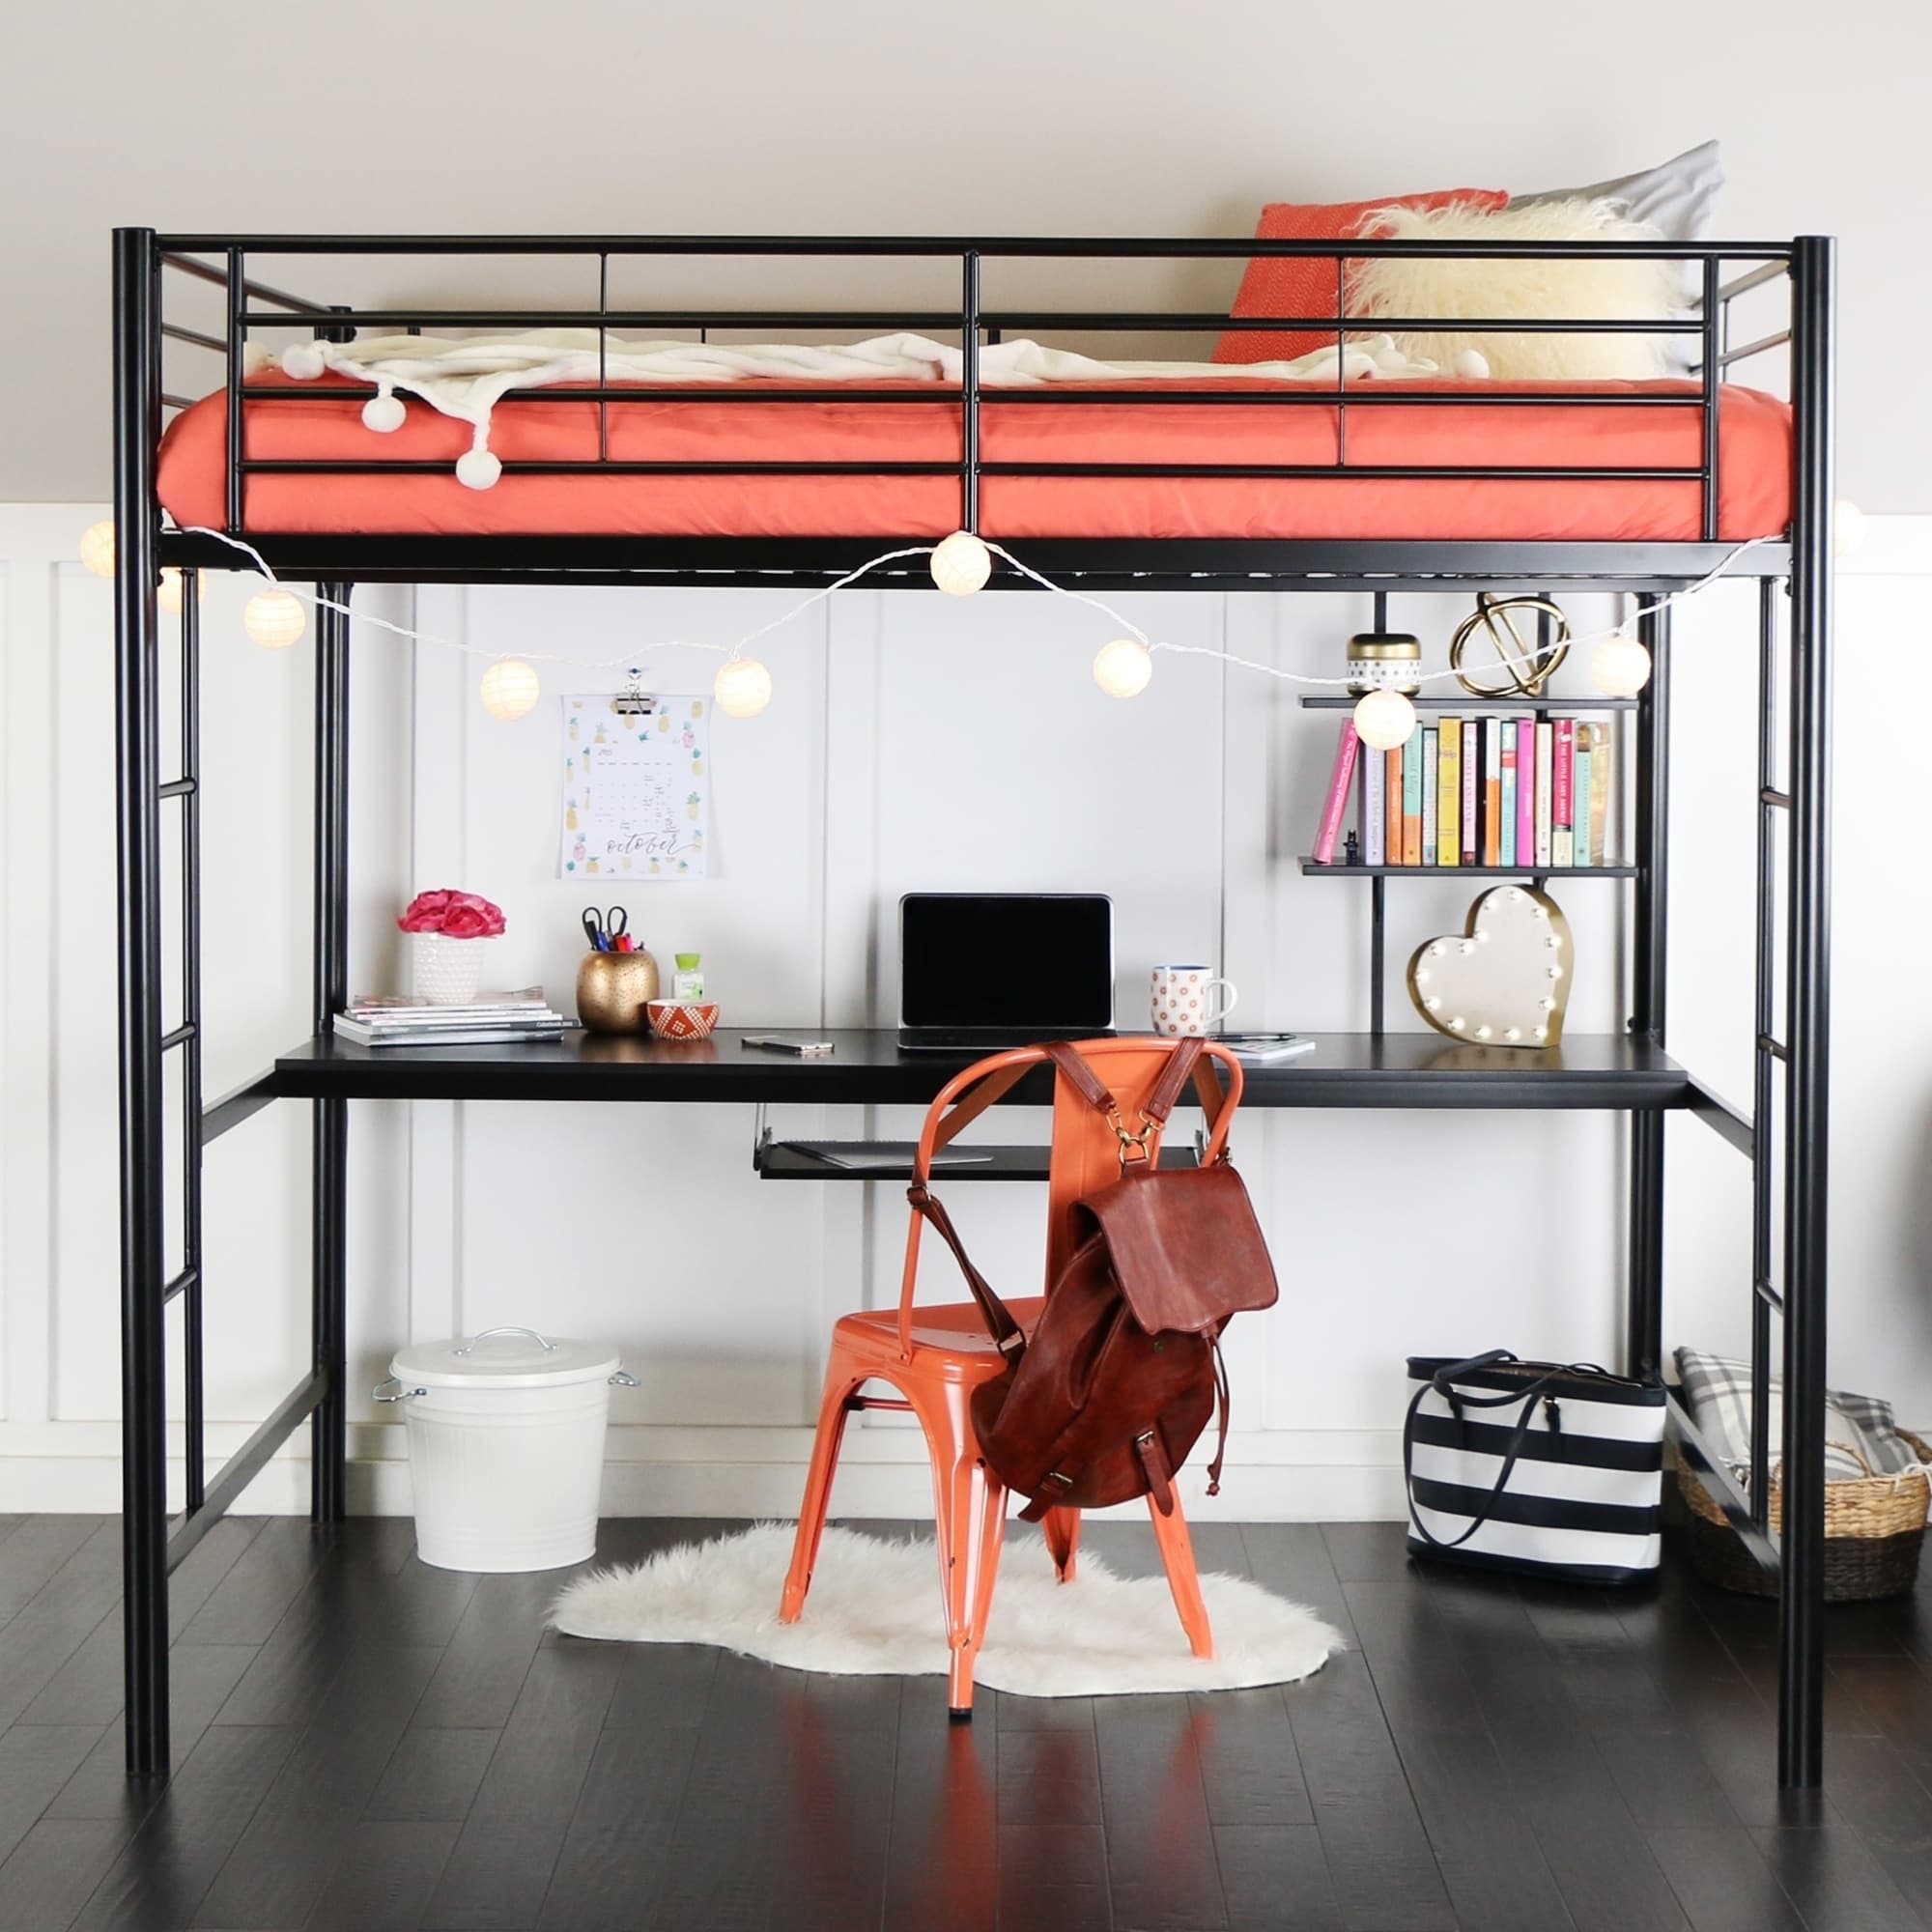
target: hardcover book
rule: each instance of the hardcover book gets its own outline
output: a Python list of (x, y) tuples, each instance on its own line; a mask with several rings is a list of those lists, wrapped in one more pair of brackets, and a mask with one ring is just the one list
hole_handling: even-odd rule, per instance
[(1422, 853), (1421, 862), (1426, 867), (1438, 865), (1438, 727), (1432, 724), (1422, 729)]
[(1553, 866), (1566, 867), (1574, 863), (1573, 818), (1574, 741), (1574, 720), (1559, 717), (1552, 724), (1553, 753), (1551, 786), (1551, 846), (1550, 861)]
[(1535, 815), (1537, 754), (1537, 720), (1532, 716), (1523, 716), (1517, 721), (1518, 765), (1517, 866), (1527, 866), (1535, 855)]
[(1538, 868), (1548, 868), (1550, 864), (1551, 846), (1551, 775), (1552, 726), (1548, 721), (1538, 721), (1535, 725), (1534, 863)]
[(1609, 727), (1602, 723), (1590, 725), (1591, 752), (1589, 808), (1589, 840), (1590, 864), (1601, 865), (1607, 863), (1607, 821), (1611, 757)]
[(1438, 866), (1455, 867), (1461, 864), (1460, 827), (1463, 790), (1461, 765), (1462, 720), (1444, 717), (1438, 724), (1438, 781), (1436, 810)]
[(1573, 863), (1579, 866), (1590, 865), (1588, 842), (1588, 818), (1592, 756), (1589, 725), (1580, 722), (1575, 726), (1572, 790)]
[(1419, 866), (1422, 862), (1422, 781), (1424, 731), (1419, 728), (1411, 732), (1402, 749), (1402, 843), (1400, 863), (1406, 866)]
[(1347, 806), (1350, 784), (1356, 764), (1359, 740), (1351, 717), (1342, 723), (1327, 796), (1312, 856), (1318, 864), (1332, 864), (1336, 843)]
[(1501, 865), (1501, 773), (1500, 754), (1502, 719), (1486, 716), (1483, 721), (1482, 736), (1484, 752), (1484, 801), (1482, 820), (1484, 865), (1492, 867)]
[(1480, 844), (1479, 803), (1482, 791), (1481, 775), (1481, 742), (1475, 719), (1463, 720), (1461, 766), (1462, 788), (1461, 805), (1461, 851), (1463, 865), (1472, 867), (1480, 863)]
[(1360, 799), (1358, 813), (1362, 863), (1373, 867), (1385, 864), (1385, 797), (1381, 755), (1370, 752), (1359, 754)]
[(1505, 718), (1500, 724), (1499, 778), (1500, 818), (1499, 841), (1500, 864), (1507, 868), (1517, 866), (1518, 782), (1517, 721)]

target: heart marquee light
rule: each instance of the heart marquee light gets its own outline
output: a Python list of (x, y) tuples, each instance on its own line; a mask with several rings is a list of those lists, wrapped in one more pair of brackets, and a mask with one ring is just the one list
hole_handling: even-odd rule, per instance
[(1471, 906), (1464, 933), (1425, 940), (1410, 959), (1406, 976), (1410, 995), (1425, 1021), (1452, 1038), (1490, 1046), (1540, 1049), (1559, 1044), (1572, 979), (1573, 948), (1569, 925), (1559, 906), (1543, 892), (1512, 884), (1486, 892)]

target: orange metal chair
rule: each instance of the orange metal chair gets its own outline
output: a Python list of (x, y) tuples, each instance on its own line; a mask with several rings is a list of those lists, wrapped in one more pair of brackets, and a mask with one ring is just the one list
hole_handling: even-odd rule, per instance
[[(802, 1614), (820, 1543), (846, 1416), (866, 1407), (911, 1410), (924, 1432), (932, 1463), (940, 1582), (951, 1653), (949, 1705), (954, 1719), (970, 1718), (976, 1659), (984, 1635), (1005, 1524), (1007, 1491), (980, 1456), (970, 1411), (972, 1391), (1006, 1367), (975, 1302), (915, 1306), (923, 1215), (911, 1213), (898, 1306), (845, 1315), (835, 1326), (813, 1449), (780, 1615), (787, 1623)], [(1050, 1159), (1045, 1277), (1050, 1285), (1074, 1248), (1074, 1203), (1120, 1177), (1123, 1145), (1111, 1124), (1057, 1075)], [(985, 1058), (950, 1081), (927, 1110), (913, 1171), (921, 1181), (930, 1179), (932, 1155), (1048, 1057), (1030, 1046)], [(1129, 1121), (1141, 1113), (1174, 1046), (1170, 1041), (1120, 1037), (1078, 1044)], [(1211, 1658), (1213, 1642), (1179, 1496), (1170, 1515), (1151, 1506), (1151, 1520), (1174, 1600), (1194, 1656)], [(1243, 1088), (1240, 1064), (1228, 1049), (1209, 1041), (1203, 1056), (1225, 1068), (1226, 1099), (1213, 1124), (1205, 1157), (1219, 1155)], [(1080, 1523), (1078, 1510), (1061, 1508), (1047, 1513), (1042, 1525), (1062, 1583), (1073, 1577)], [(1024, 1328), (1037, 1319), (1043, 1298), (1006, 1298)], [(1147, 1157), (1159, 1158), (1160, 1126), (1148, 1122)], [(872, 1380), (890, 1384), (898, 1398), (861, 1395)]]

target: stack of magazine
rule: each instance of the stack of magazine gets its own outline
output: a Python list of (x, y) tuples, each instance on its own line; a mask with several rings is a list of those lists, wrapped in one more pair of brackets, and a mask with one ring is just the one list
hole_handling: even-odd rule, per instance
[(384, 995), (357, 995), (346, 1009), (334, 1017), (334, 1032), (347, 1038), (370, 1047), (505, 1043), (555, 1039), (575, 1024), (551, 1009), (541, 987), (513, 991), (478, 993), (471, 1001), (459, 1005), (435, 1005), (418, 998)]

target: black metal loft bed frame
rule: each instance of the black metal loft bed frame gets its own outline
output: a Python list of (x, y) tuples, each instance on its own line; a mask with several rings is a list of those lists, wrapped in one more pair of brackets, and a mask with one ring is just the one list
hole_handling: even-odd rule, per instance
[[(348, 615), (319, 607), (316, 689), (314, 1041), (221, 1099), (205, 1102), (201, 1085), (199, 625), (193, 572), (238, 567), (228, 545), (163, 527), (155, 484), (165, 410), (187, 406), (162, 382), (169, 341), (222, 357), (228, 417), (224, 522), (287, 577), (346, 605), (358, 582), (762, 583), (826, 582), (894, 545), (882, 538), (293, 535), (250, 531), (245, 520), (250, 477), (445, 466), (271, 460), (250, 456), (243, 407), (302, 392), (250, 381), (250, 331), (296, 327), (334, 341), (356, 329), (582, 327), (755, 331), (913, 329), (956, 333), (962, 381), (915, 392), (839, 386), (838, 398), (957, 412), (956, 461), (915, 464), (618, 462), (609, 456), (609, 408), (641, 392), (603, 382), (568, 392), (600, 412), (598, 457), (577, 465), (505, 462), (505, 471), (587, 469), (617, 474), (946, 474), (958, 480), (962, 527), (979, 528), (981, 478), (1006, 475), (1653, 480), (1695, 488), (1700, 533), (1694, 542), (1433, 542), (1267, 539), (1094, 540), (1077, 534), (1025, 543), (1029, 563), (1089, 588), (1389, 592), (1463, 583), (1666, 592), (1720, 570), (1756, 581), (1760, 677), (1753, 1108), (1732, 1107), (1664, 1056), (1670, 611), (1639, 620), (1655, 671), (1635, 705), (1633, 1008), (1627, 1037), (1587, 1070), (1547, 1065), (1485, 1074), (1480, 1082), (1403, 1060), (1381, 1035), (1380, 985), (1371, 992), (1372, 1029), (1314, 1079), (1261, 1069), (1249, 1088), (1264, 1105), (1622, 1107), (1631, 1112), (1626, 1369), (1661, 1378), (1664, 1105), (1692, 1112), (1752, 1162), (1752, 1480), (1742, 1490), (1676, 1414), (1680, 1445), (1780, 1589), (1779, 1778), (1783, 1787), (1815, 1788), (1822, 1777), (1834, 243), (1346, 243), (1218, 240), (114, 235), (127, 1767), (148, 1776), (168, 1769), (167, 1576), (305, 1418), (312, 1426), (312, 1513), (320, 1522), (344, 1514), (347, 1100), (353, 1095), (621, 1098), (611, 1066), (564, 1065), (540, 1048), (515, 1064), (359, 1066), (330, 1056), (328, 1028), (347, 993)], [(1186, 401), (1333, 410), (1338, 454), (1333, 465), (1036, 465), (985, 461), (980, 440), (986, 412), (1043, 400), (1039, 391), (981, 389), (980, 346), (1015, 329), (1083, 335), (1282, 327), (1280, 320), (1129, 310), (995, 309), (981, 299), (982, 271), (1014, 261), (1319, 257), (1335, 265), (1335, 314), (1321, 328), (1633, 331), (1694, 338), (1698, 385), (1693, 393), (1535, 396), (1536, 406), (1671, 407), (1700, 412), (1695, 466), (1376, 467), (1349, 461), (1351, 412), (1452, 400), (1408, 388), (1192, 392)], [(313, 1106), (312, 1366), (213, 1481), (205, 1474), (201, 1162), (207, 1145), (280, 1097)], [(1695, 265), (1703, 298), (1691, 320), (1669, 322), (1389, 320), (1348, 315), (1346, 262), (1372, 256), (1560, 258), (1603, 253)], [(951, 261), (959, 275), (957, 306), (851, 311), (613, 308), (611, 262), (646, 257), (801, 257)], [(248, 267), (266, 254), (325, 264), (368, 255), (568, 257), (595, 271), (596, 305), (541, 309), (355, 309), (263, 284)], [(1722, 373), (1752, 357), (1787, 348), (1796, 469), (1789, 538), (1741, 555), (1719, 541), (1718, 416)], [(157, 570), (185, 573), (181, 615), (181, 771), (164, 778), (161, 752)], [(179, 801), (183, 898), (182, 1014), (170, 1028), (162, 1013), (162, 805)], [(184, 1305), (185, 1512), (171, 1523), (166, 1506), (163, 1311)], [(163, 1066), (183, 1055), (183, 1267), (168, 1273)], [(1785, 1403), (1781, 1535), (1767, 1520), (1771, 1319), (1782, 1315)], [(219, 288), (227, 316), (221, 334), (163, 319), (167, 272)], [(1789, 325), (1734, 347), (1729, 320), (1736, 298), (1788, 279)], [(711, 402), (828, 399), (825, 389), (651, 390)], [(816, 1099), (867, 1097), (867, 1068), (811, 1074)], [(1177, 391), (1088, 388), (1054, 399), (1112, 404), (1174, 403)], [(1785, 1075), (1781, 1204), (1772, 1146), (1774, 1082)], [(929, 583), (923, 570), (885, 568), (867, 579), (876, 588)], [(1786, 980), (1782, 1036), (1775, 1009), (1780, 890)], [(1380, 960), (1384, 878), (1372, 878), (1372, 960)], [(1508, 393), (1456, 393), (1458, 406), (1520, 407)], [(1782, 882), (1774, 829), (1788, 819)], [(1777, 682), (1785, 659), (1787, 705), (1779, 718)]]

